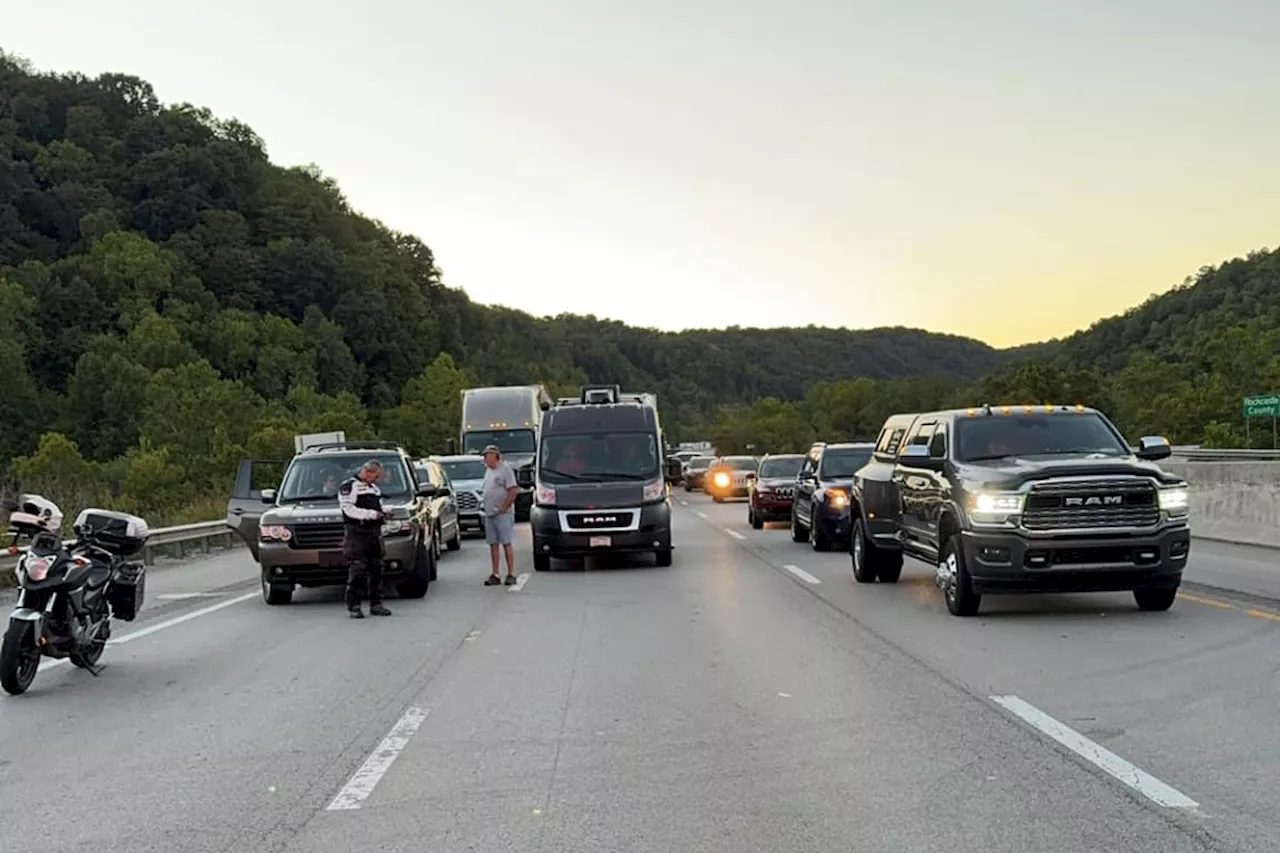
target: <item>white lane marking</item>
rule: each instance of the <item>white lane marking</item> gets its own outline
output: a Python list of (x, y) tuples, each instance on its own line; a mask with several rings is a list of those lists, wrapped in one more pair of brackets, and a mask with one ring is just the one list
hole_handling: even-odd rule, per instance
[(1161, 806), (1172, 808), (1197, 808), (1199, 804), (1184, 794), (1159, 780), (1016, 696), (990, 696), (992, 700), (1023, 720), (1142, 795)]
[(523, 589), (523, 588), (529, 579), (530, 575), (529, 573), (518, 574), (516, 583), (506, 589), (509, 592), (517, 592)]
[(688, 502), (686, 500), (680, 499), (679, 502), (681, 506), (688, 506)]
[(469, 634), (464, 637), (464, 641), (469, 642), (473, 642), (477, 639), (482, 635), (482, 631), (478, 630), (472, 630)]
[[(118, 637), (108, 641), (108, 647), (128, 642), (135, 639), (141, 638), (194, 619), (260, 596), (259, 592), (249, 593), (160, 622), (135, 632)], [(38, 672), (70, 662), (66, 658), (45, 661), (40, 664)]]
[(184, 593), (162, 594), (155, 597), (159, 600), (182, 600), (196, 598), (215, 598), (222, 597), (225, 593), (209, 592), (192, 592), (190, 593)]
[(787, 693), (780, 692), (779, 691), (778, 696), (782, 698), (792, 698), (792, 695)]
[(374, 750), (338, 793), (327, 807), (329, 811), (359, 809), (364, 801), (369, 797), (428, 714), (429, 710), (412, 707), (406, 711), (387, 736)]
[(739, 540), (744, 540), (748, 537), (738, 532), (730, 529), (725, 529), (725, 532), (731, 536)]
[(785, 564), (784, 569), (800, 579), (810, 584), (821, 584), (820, 579), (808, 573), (796, 565), (790, 564)]
[(696, 511), (696, 515), (697, 515), (701, 518), (705, 519), (708, 517), (705, 512), (700, 511)]

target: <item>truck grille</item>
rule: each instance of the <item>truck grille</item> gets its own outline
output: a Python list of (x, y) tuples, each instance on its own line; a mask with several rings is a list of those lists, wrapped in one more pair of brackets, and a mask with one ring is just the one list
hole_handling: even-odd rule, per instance
[(1060, 482), (1048, 482), (1034, 486), (1027, 497), (1023, 512), (1022, 525), (1030, 530), (1142, 527), (1150, 527), (1158, 524), (1160, 516), (1156, 492), (1150, 481), (1136, 479)]
[(572, 530), (585, 530), (619, 528), (630, 526), (634, 516), (634, 511), (603, 511), (590, 511), (579, 513), (571, 513), (565, 516), (568, 527)]
[(344, 527), (341, 522), (331, 523), (300, 525), (293, 527), (291, 543), (293, 548), (305, 550), (318, 550), (339, 549), (343, 548), (345, 537)]
[(470, 492), (462, 492), (457, 495), (457, 506), (459, 510), (465, 512), (474, 511), (479, 508), (479, 500), (475, 494)]

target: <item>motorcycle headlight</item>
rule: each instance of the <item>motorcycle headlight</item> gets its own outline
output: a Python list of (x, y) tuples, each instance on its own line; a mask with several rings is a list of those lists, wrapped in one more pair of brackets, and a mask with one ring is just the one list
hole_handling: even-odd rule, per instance
[(1021, 514), (1025, 500), (1025, 495), (1021, 493), (989, 492), (981, 492), (972, 496), (969, 509), (971, 516), (975, 522), (982, 524), (1000, 524), (1008, 522), (1011, 518)]

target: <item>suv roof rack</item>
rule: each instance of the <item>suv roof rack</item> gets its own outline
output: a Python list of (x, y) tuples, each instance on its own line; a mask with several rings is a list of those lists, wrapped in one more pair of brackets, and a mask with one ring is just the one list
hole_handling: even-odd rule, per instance
[(401, 447), (398, 442), (377, 440), (349, 440), (344, 442), (326, 443), (308, 446), (301, 453), (306, 454), (329, 450), (391, 450), (400, 451)]

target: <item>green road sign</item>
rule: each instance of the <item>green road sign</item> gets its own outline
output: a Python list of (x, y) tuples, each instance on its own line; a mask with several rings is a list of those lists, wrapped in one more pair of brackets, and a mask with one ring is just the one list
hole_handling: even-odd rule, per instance
[(1280, 415), (1280, 395), (1270, 394), (1243, 398), (1243, 413), (1245, 418), (1267, 416), (1274, 417)]

